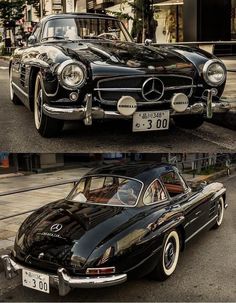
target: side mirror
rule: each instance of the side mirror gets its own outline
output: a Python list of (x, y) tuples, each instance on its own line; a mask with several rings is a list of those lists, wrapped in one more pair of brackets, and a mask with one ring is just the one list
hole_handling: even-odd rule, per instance
[(37, 41), (37, 39), (35, 35), (34, 34), (30, 36), (29, 35), (28, 41), (28, 45), (34, 45)]
[(137, 37), (136, 36), (134, 39), (133, 37), (133, 40), (136, 44), (138, 41)]
[(150, 46), (151, 45), (153, 41), (150, 39), (146, 39), (144, 43), (146, 46)]

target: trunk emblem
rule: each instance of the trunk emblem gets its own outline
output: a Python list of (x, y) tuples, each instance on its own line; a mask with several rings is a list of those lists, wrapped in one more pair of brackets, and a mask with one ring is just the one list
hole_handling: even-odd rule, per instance
[(62, 229), (63, 225), (61, 224), (55, 224), (51, 226), (50, 231), (56, 233), (60, 231)]

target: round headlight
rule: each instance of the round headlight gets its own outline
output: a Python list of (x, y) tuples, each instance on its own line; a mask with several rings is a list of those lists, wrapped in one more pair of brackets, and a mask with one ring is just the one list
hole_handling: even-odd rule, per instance
[(203, 70), (203, 76), (206, 83), (212, 86), (218, 86), (224, 83), (226, 79), (226, 69), (224, 65), (224, 64), (217, 60), (210, 60), (204, 65)]
[(86, 77), (86, 69), (82, 64), (78, 62), (74, 62), (73, 60), (68, 60), (63, 63), (59, 66), (58, 71), (59, 80), (62, 86), (66, 88), (71, 89), (79, 88), (85, 83)]

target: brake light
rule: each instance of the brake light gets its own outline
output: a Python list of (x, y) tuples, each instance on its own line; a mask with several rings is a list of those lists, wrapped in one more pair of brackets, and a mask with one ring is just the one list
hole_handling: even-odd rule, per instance
[(115, 272), (115, 267), (105, 267), (103, 268), (87, 268), (86, 273), (86, 274), (91, 275), (103, 275), (114, 274)]

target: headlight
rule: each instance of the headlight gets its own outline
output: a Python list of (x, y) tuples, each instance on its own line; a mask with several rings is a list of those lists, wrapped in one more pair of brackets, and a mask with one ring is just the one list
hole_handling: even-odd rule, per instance
[(58, 71), (58, 75), (59, 81), (64, 88), (71, 89), (79, 88), (85, 83), (86, 77), (86, 69), (84, 65), (78, 62), (76, 62), (72, 60), (67, 60), (59, 66)]
[(204, 79), (208, 85), (213, 86), (219, 86), (225, 82), (226, 78), (226, 69), (223, 63), (215, 59), (214, 60), (210, 60), (204, 65), (203, 70), (203, 75)]

